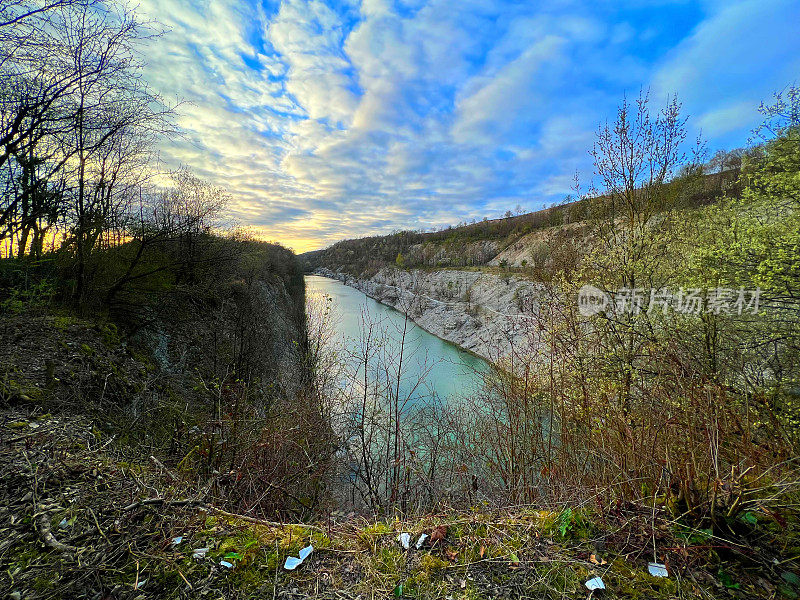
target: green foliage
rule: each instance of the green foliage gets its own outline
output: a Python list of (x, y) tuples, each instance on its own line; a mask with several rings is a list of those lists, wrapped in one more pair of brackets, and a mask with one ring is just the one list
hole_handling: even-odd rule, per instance
[[(768, 182), (774, 177), (767, 174), (771, 167), (787, 148), (785, 144), (766, 147), (762, 163), (751, 166), (751, 182), (745, 189), (743, 198), (727, 200), (708, 212), (699, 229), (705, 234), (695, 253), (697, 272), (707, 284), (731, 287), (761, 288), (768, 298), (798, 298), (800, 293), (800, 145), (795, 144), (791, 163), (795, 174), (795, 188), (790, 188), (784, 180), (779, 186), (772, 187)], [(775, 188), (781, 189), (782, 195), (775, 195)], [(798, 200), (792, 201), (791, 192)]]
[(785, 101), (779, 93), (775, 105), (760, 108), (767, 118), (759, 132), (767, 140), (745, 159), (742, 174), (744, 189), (742, 199), (729, 199), (708, 213), (698, 229), (705, 234), (695, 253), (697, 271), (706, 273), (705, 280), (720, 285), (761, 287), (769, 297), (798, 299), (800, 293), (800, 89), (792, 87), (787, 92)]
[(36, 280), (22, 287), (16, 287), (8, 289), (6, 297), (0, 301), (0, 312), (6, 312), (16, 314), (28, 310), (46, 307), (51, 303), (55, 294), (55, 286), (52, 280), (46, 279)]
[(709, 288), (760, 290), (760, 315), (719, 315), (707, 319), (706, 330), (718, 338), (726, 331), (736, 329), (737, 337), (728, 354), (722, 354), (727, 347), (715, 342), (719, 355), (713, 365), (733, 361), (750, 366), (745, 372), (749, 384), (763, 394), (773, 414), (784, 427), (782, 434), (799, 443), (800, 406), (793, 391), (800, 382), (800, 357), (797, 350), (800, 345), (800, 120), (800, 93), (797, 88), (789, 88), (784, 97), (779, 94), (774, 105), (760, 108), (767, 119), (759, 132), (765, 141), (744, 157), (741, 179), (743, 190), (741, 198), (727, 198), (703, 212), (695, 228), (686, 271), (686, 279), (698, 287)]
[(740, 584), (734, 581), (730, 574), (721, 567), (718, 571), (718, 576), (721, 583), (728, 589), (740, 589)]
[(583, 511), (567, 507), (558, 515), (553, 524), (556, 528), (561, 538), (566, 539), (573, 537), (579, 538), (587, 536), (592, 528), (592, 524)]

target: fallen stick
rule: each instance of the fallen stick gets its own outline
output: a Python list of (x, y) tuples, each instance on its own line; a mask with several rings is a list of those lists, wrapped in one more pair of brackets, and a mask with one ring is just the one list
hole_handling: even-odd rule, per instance
[(112, 544), (101, 527), (99, 522), (94, 512), (91, 508), (87, 508), (92, 517), (99, 533), (111, 547)]
[[(77, 547), (65, 544), (57, 540), (51, 531), (50, 518), (48, 517), (47, 512), (40, 512), (36, 520), (38, 525), (40, 536), (44, 544), (48, 547), (59, 552), (68, 553), (76, 553), (80, 550)], [(40, 507), (40, 511), (45, 507)]]
[(211, 506), (206, 505), (201, 508), (203, 508), (224, 516), (241, 520), (252, 523), (275, 527), (293, 526), (305, 528), (324, 533), (324, 529), (313, 525), (301, 523), (283, 523), (274, 521), (270, 521), (233, 513)]
[(177, 477), (159, 460), (155, 456), (151, 455), (149, 458), (150, 462), (156, 467), (166, 473), (170, 480), (174, 482), (178, 481)]
[(193, 505), (200, 506), (205, 506), (204, 501), (189, 499), (169, 501), (163, 498), (151, 498), (149, 499), (141, 500), (128, 505), (122, 509), (125, 512), (132, 510), (141, 506), (156, 505), (181, 506), (189, 506)]
[(320, 532), (325, 532), (322, 528), (313, 525), (301, 523), (283, 523), (275, 521), (271, 521), (229, 512), (207, 504), (203, 501), (190, 499), (176, 500), (167, 500), (163, 498), (153, 498), (135, 502), (121, 509), (126, 512), (142, 506), (155, 505), (180, 506), (193, 506), (228, 517), (256, 524), (274, 527), (296, 526), (305, 528)]

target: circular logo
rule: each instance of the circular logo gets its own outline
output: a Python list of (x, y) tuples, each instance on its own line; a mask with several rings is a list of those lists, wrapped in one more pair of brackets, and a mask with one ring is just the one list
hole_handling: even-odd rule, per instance
[(579, 313), (584, 316), (590, 316), (595, 315), (603, 311), (608, 305), (610, 301), (608, 295), (597, 287), (587, 284), (580, 288), (578, 295), (578, 305)]

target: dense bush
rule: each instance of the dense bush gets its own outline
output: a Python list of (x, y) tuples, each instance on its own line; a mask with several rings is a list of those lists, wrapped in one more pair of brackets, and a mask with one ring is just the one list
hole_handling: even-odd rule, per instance
[[(652, 118), (645, 96), (634, 105), (623, 104), (617, 122), (600, 130), (595, 152), (597, 176), (603, 183), (588, 206), (586, 243), (577, 262), (565, 251), (554, 252), (555, 238), (537, 254), (537, 263), (559, 262), (542, 277), (536, 306), (526, 314), (523, 338), (507, 352), (495, 355), (495, 368), (485, 375), (484, 390), (465, 399), (419, 406), (397, 391), (403, 355), (382, 355), (385, 344), (375, 323), (363, 322), (361, 354), (339, 393), (356, 408), (350, 416), (346, 447), (356, 502), (376, 510), (407, 510), (479, 503), (506, 505), (595, 501), (602, 506), (632, 501), (667, 510), (682, 521), (728, 533), (741, 525), (743, 516), (758, 510), (779, 522), (796, 514), (800, 492), (798, 389), (800, 330), (798, 191), (798, 123), (791, 119), (771, 128), (778, 135), (745, 154), (740, 177), (714, 205), (697, 207), (693, 198), (711, 181), (699, 167), (700, 155), (684, 154), (685, 126), (676, 101)], [(594, 315), (582, 314), (577, 299), (584, 284), (595, 285), (610, 303)], [(697, 287), (695, 310), (675, 304)], [(790, 92), (790, 115), (800, 114), (797, 91)], [(648, 303), (668, 290), (670, 305)], [(338, 250), (363, 248), (363, 240), (338, 246)], [(645, 304), (631, 304), (634, 292)], [(749, 304), (736, 307), (741, 293)], [(365, 380), (368, 365), (376, 380)]]

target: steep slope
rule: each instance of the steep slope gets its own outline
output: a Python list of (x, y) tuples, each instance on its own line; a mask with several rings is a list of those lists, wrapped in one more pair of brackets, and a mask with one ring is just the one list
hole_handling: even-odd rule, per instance
[[(0, 411), (0, 564), (0, 586), (12, 599), (107, 598), (126, 600), (205, 598), (312, 598), (338, 600), (365, 598), (587, 598), (586, 582), (600, 576), (606, 589), (603, 597), (636, 600), (798, 597), (800, 580), (796, 572), (796, 542), (767, 515), (754, 516), (741, 538), (678, 525), (660, 508), (622, 504), (610, 507), (523, 507), (495, 512), (488, 508), (416, 518), (395, 516), (373, 520), (334, 514), (330, 518), (309, 523), (276, 522), (228, 511), (197, 491), (191, 479), (155, 460), (131, 460), (115, 450), (112, 442), (87, 419), (7, 409)], [(314, 549), (299, 568), (286, 570), (286, 560), (310, 544)], [(654, 549), (666, 567), (659, 578), (648, 572)], [(411, 535), (410, 549), (404, 549), (397, 540), (402, 531)]]
[(386, 267), (369, 277), (359, 278), (321, 268), (316, 273), (340, 280), (371, 297), (408, 315), (417, 325), (437, 336), (491, 361), (495, 361), (506, 355), (527, 338), (532, 323), (531, 316), (536, 313), (539, 284), (523, 277), (477, 270), (470, 271), (449, 269), (431, 270), (406, 270)]
[[(310, 399), (310, 370), (306, 354), (305, 290), (302, 274), (289, 250), (257, 241), (208, 240), (215, 260), (201, 263), (203, 269), (179, 280), (159, 270), (159, 280), (125, 291), (126, 312), (79, 313), (65, 304), (5, 303), (0, 322), (0, 408), (81, 418), (91, 422), (115, 450), (139, 461), (152, 455), (165, 464), (179, 467), (205, 491), (233, 510), (244, 504), (265, 514), (303, 514), (314, 509), (323, 492), (317, 473), (296, 470), (301, 460), (323, 466), (330, 455), (330, 426)], [(284, 434), (289, 428), (306, 443)], [(264, 486), (275, 486), (277, 490), (265, 496)]]

